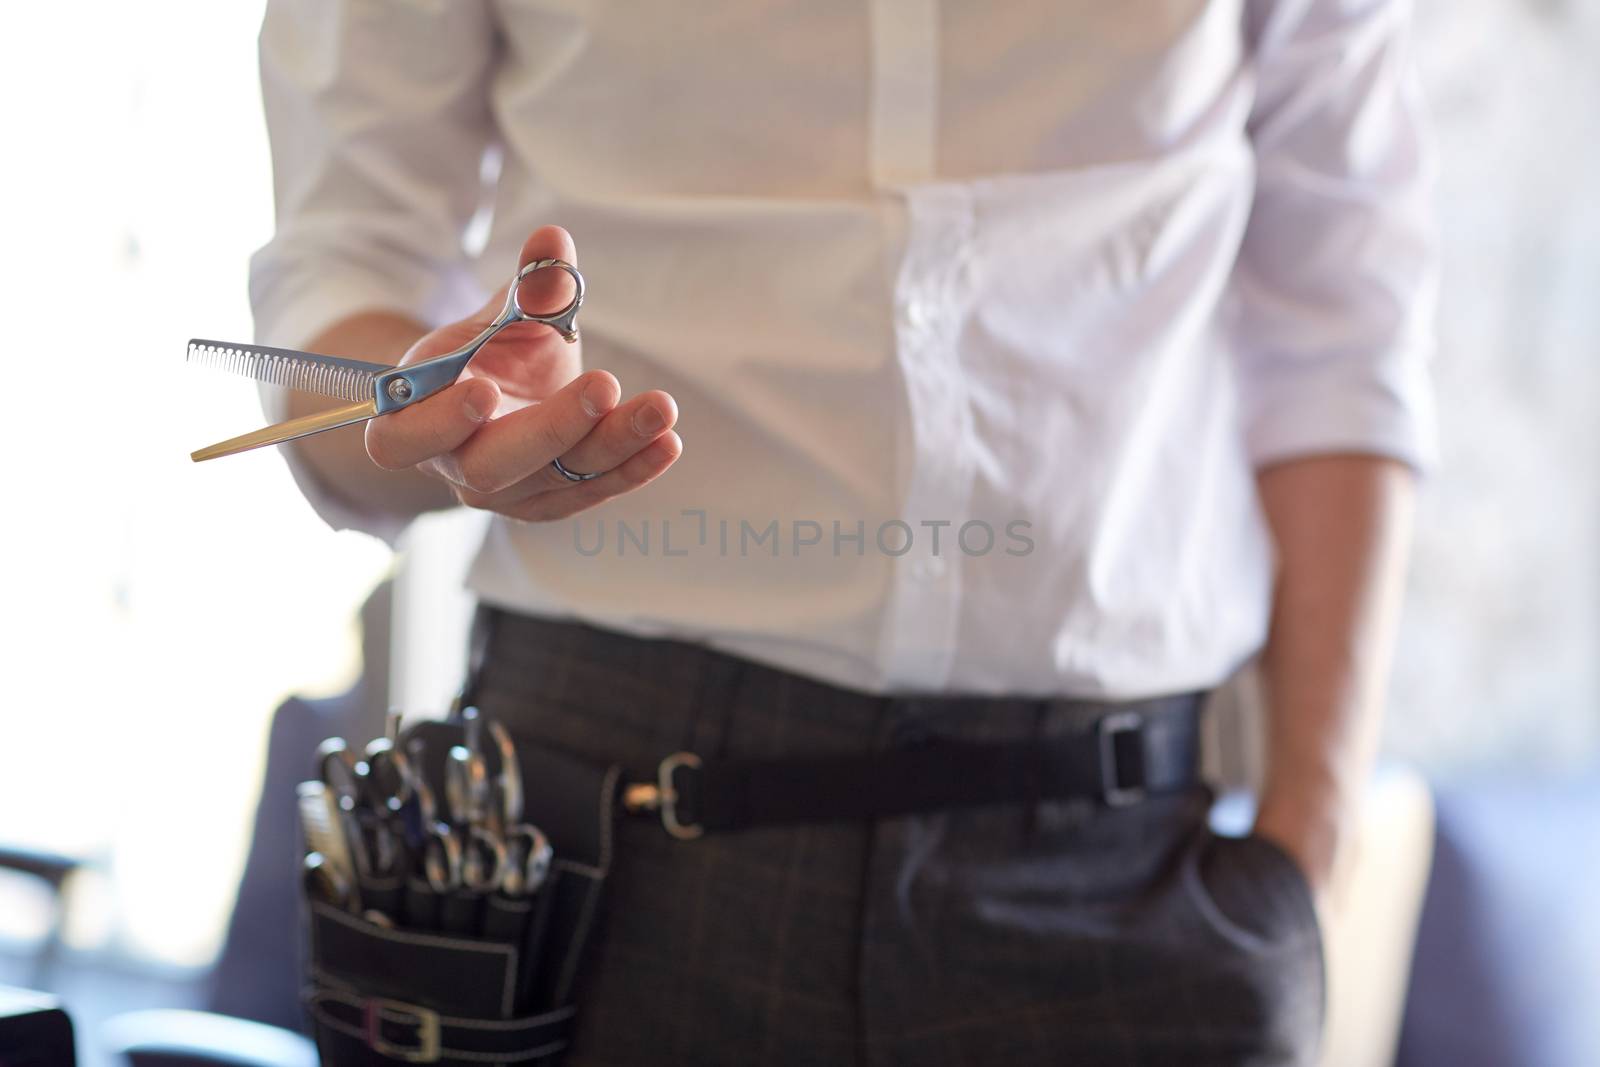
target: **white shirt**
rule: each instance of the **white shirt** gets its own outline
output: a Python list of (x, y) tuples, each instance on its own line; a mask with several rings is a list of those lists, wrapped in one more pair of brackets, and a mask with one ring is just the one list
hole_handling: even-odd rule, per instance
[[(1399, 0), (964, 2), (921, 0), (604, 5), (562, 0), (273, 0), (260, 39), (278, 198), (278, 233), (251, 264), (260, 341), (298, 347), (341, 316), (391, 307), (437, 322), (461, 315), (508, 276), (532, 227), (557, 222), (573, 232), (591, 295), (580, 318), (587, 365), (617, 372), (626, 392), (664, 387), (680, 401), (684, 457), (654, 485), (568, 522), (492, 525), (468, 579), (482, 598), (517, 610), (691, 640), (858, 689), (1133, 697), (1214, 685), (1263, 644), (1274, 564), (1252, 479), (1260, 465), (1307, 454), (1359, 451), (1426, 466), (1432, 441), (1426, 377), (1435, 269), (1422, 112), (1407, 60), (1408, 4)], [(480, 255), (463, 252), (463, 232), (487, 188), (494, 217)], [(363, 525), (301, 470), (312, 500), (337, 525)]]

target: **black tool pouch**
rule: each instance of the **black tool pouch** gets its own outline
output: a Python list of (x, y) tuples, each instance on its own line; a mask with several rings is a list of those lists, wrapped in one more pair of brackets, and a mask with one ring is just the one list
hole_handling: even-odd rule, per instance
[[(333, 1065), (410, 1063), (551, 1065), (559, 1063), (573, 1024), (573, 998), (586, 945), (600, 912), (600, 898), (610, 865), (619, 768), (596, 767), (564, 753), (519, 744), (526, 818), (544, 830), (555, 854), (549, 878), (533, 896), (512, 898), (497, 894), (434, 894), (414, 876), (403, 887), (401, 912), (392, 928), (320, 901), (307, 901), (310, 976), (305, 996), (323, 1063)], [(425, 722), (415, 727), (430, 751), (443, 752), (461, 739), (459, 725)]]

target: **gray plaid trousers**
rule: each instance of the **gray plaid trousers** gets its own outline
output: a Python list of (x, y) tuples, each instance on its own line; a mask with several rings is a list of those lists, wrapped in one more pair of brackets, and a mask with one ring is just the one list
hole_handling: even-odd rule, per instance
[[(1076, 1067), (1307, 1064), (1314, 1062), (1325, 999), (1321, 943), (1308, 886), (1291, 859), (1263, 839), (1216, 837), (1206, 827), (1210, 792), (1198, 789), (1114, 810), (1076, 801), (961, 810), (866, 822), (760, 829), (684, 842), (672, 838), (652, 819), (623, 820), (607, 900), (579, 989), (579, 1028), (568, 1062), (576, 1067), (707, 1065), (1072, 1065)], [(1082, 730), (1106, 709), (1085, 703), (974, 699), (890, 699), (849, 692), (680, 642), (647, 640), (487, 610), (479, 618), (483, 642), (471, 697), (523, 740), (625, 765), (631, 780), (652, 780), (658, 759), (677, 750), (727, 757), (862, 753), (935, 735), (999, 741)]]

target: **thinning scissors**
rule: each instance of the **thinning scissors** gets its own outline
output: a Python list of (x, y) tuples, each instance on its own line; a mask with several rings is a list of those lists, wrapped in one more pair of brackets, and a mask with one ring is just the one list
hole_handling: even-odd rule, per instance
[[(194, 451), (190, 458), (198, 462), (292, 440), (398, 411), (435, 394), (454, 383), (478, 351), (501, 330), (515, 323), (532, 322), (551, 326), (569, 343), (577, 341), (576, 316), (584, 300), (585, 282), (575, 266), (561, 259), (540, 259), (519, 268), (509, 287), (503, 309), (482, 332), (457, 350), (402, 367), (292, 350), (197, 339), (189, 341), (188, 360), (205, 363), (270, 383), (356, 402), (279, 423)], [(518, 288), (532, 273), (548, 268), (560, 269), (570, 275), (576, 288), (568, 305), (551, 314), (531, 314), (519, 303)]]

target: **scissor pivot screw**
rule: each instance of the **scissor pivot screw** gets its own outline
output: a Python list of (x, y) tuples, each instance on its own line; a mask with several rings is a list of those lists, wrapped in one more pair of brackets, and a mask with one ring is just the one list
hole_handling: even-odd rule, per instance
[(413, 390), (411, 383), (406, 378), (396, 378), (390, 382), (387, 388), (387, 392), (390, 398), (398, 402), (405, 402), (412, 396)]

